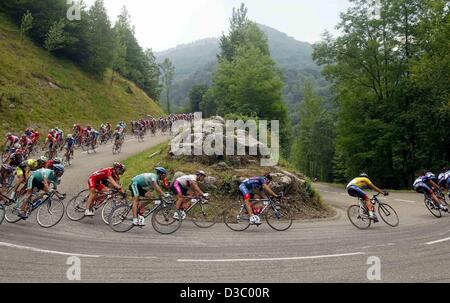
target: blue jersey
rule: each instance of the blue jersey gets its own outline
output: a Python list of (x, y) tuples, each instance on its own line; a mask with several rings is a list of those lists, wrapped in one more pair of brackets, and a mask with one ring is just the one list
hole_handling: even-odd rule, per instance
[(242, 183), (247, 189), (251, 191), (258, 190), (262, 190), (263, 186), (265, 183), (265, 178), (263, 177), (255, 177), (244, 180)]
[(75, 139), (73, 138), (68, 138), (66, 141), (67, 146), (70, 150), (75, 144)]

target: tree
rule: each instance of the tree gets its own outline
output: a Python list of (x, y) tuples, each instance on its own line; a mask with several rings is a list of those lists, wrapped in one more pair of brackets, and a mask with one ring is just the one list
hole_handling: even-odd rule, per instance
[(170, 100), (170, 92), (173, 81), (173, 80), (175, 73), (175, 69), (173, 66), (171, 61), (167, 58), (166, 58), (160, 66), (161, 72), (161, 78), (163, 87), (166, 94), (166, 100), (169, 114), (171, 113)]
[(44, 47), (48, 52), (51, 52), (60, 49), (64, 48), (66, 40), (65, 32), (64, 31), (65, 23), (63, 19), (59, 19), (61, 20), (55, 22), (49, 29), (45, 40)]
[(200, 106), (203, 100), (203, 98), (208, 89), (208, 85), (194, 85), (191, 90), (189, 94), (190, 106), (190, 111), (193, 112), (199, 112), (200, 110)]
[[(372, 1), (366, 0), (351, 0), (353, 6), (341, 16), (341, 21), (338, 26), (342, 33), (337, 39), (328, 34), (315, 46), (314, 58), (319, 64), (324, 65), (324, 72), (329, 81), (333, 82), (338, 106), (336, 148), (336, 170), (342, 174), (340, 178), (347, 179), (364, 171), (370, 173), (378, 182), (387, 187), (409, 187), (414, 179), (416, 171), (422, 168), (436, 169), (440, 163), (449, 161), (448, 142), (445, 132), (440, 125), (449, 121), (448, 115), (442, 114), (444, 108), (448, 107), (448, 60), (448, 38), (443, 38), (448, 33), (449, 13), (444, 1), (395, 0), (389, 1), (382, 1), (381, 18), (375, 20), (368, 17), (367, 10)], [(419, 76), (427, 70), (436, 75), (438, 83), (445, 83), (439, 92), (430, 89), (430, 79)], [(433, 66), (427, 59), (432, 55), (439, 63)]]
[(333, 114), (330, 110), (326, 109), (323, 99), (314, 92), (314, 88), (310, 81), (305, 84), (304, 99), (300, 106), (298, 114), (300, 122), (296, 134), (297, 134), (292, 151), (291, 157), (295, 165), (308, 176), (314, 178), (316, 177), (324, 181), (333, 181), (334, 137), (334, 119)]
[(20, 27), (21, 39), (23, 40), (24, 35), (33, 27), (33, 17), (30, 11), (29, 10), (23, 15)]

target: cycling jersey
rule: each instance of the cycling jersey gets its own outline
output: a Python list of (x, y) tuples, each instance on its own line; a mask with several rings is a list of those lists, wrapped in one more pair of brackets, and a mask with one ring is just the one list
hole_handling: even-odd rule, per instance
[(25, 173), (27, 170), (34, 171), (38, 168), (38, 163), (36, 160), (32, 159), (29, 159), (24, 161), (17, 167), (16, 172), (16, 173), (18, 177), (22, 177)]
[(66, 148), (68, 149), (72, 149), (75, 144), (75, 139), (73, 138), (70, 138), (66, 139)]
[(33, 188), (37, 188), (41, 190), (44, 188), (43, 184), (44, 180), (49, 180), (47, 181), (51, 183), (56, 187), (58, 183), (58, 179), (55, 174), (53, 170), (47, 169), (43, 168), (45, 169), (40, 169), (32, 173), (27, 183), (27, 189), (32, 190)]
[(197, 176), (195, 175), (185, 175), (183, 176), (178, 178), (176, 181), (177, 182), (182, 186), (185, 188), (190, 188), (193, 182), (197, 182)]
[(16, 143), (18, 143), (20, 139), (19, 138), (19, 137), (13, 135), (9, 137), (8, 136), (7, 140), (10, 144), (10, 146), (11, 146)]
[(367, 178), (361, 177), (359, 177), (354, 179), (347, 185), (347, 189), (351, 187), (351, 186), (355, 186), (361, 189), (365, 189), (373, 185), (373, 183)]
[(263, 177), (255, 177), (244, 180), (239, 187), (240, 191), (243, 196), (245, 200), (247, 200), (254, 197), (254, 194), (263, 190), (263, 186), (266, 182), (265, 178)]
[(433, 192), (431, 185), (429, 183), (432, 179), (434, 175), (427, 173), (427, 174), (416, 179), (413, 184), (414, 190), (420, 193), (431, 195)]
[(113, 168), (106, 168), (95, 172), (90, 176), (88, 181), (89, 189), (96, 189), (100, 191), (104, 190), (106, 186), (105, 187), (104, 181), (107, 181), (108, 178), (111, 177), (115, 180), (119, 179), (115, 173)]
[(140, 197), (138, 196), (144, 197), (147, 192), (153, 188), (153, 182), (157, 182), (157, 178), (156, 174), (152, 173), (147, 173), (136, 176), (132, 180), (132, 184), (131, 182), (130, 188), (133, 197)]

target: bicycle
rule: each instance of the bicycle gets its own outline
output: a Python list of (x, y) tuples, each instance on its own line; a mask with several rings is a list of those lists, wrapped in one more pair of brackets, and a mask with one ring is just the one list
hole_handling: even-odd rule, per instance
[[(427, 208), (430, 212), (431, 214), (437, 218), (441, 218), (442, 216), (442, 212), (443, 212), (439, 206), (434, 202), (432, 197), (430, 195), (426, 194), (425, 193), (425, 198), (424, 202)], [(437, 191), (436, 194), (438, 198), (442, 200), (447, 207), (449, 207), (445, 194), (441, 191)]]
[(122, 149), (123, 141), (121, 140), (115, 140), (113, 144), (112, 151), (114, 156), (116, 154), (120, 154)]
[[(151, 222), (154, 229), (161, 234), (173, 234), (181, 227), (182, 221), (173, 218), (176, 212), (180, 218), (181, 214), (175, 207), (174, 202), (167, 198), (156, 199), (141, 198), (140, 203), (150, 202), (154, 206), (150, 210), (146, 209), (142, 215), (145, 219), (151, 215), (152, 215)], [(109, 220), (109, 225), (114, 232), (124, 233), (129, 231), (136, 227), (142, 228), (142, 226), (137, 226), (133, 225), (132, 203), (116, 206), (112, 211)]]
[(71, 166), (73, 158), (74, 158), (74, 150), (72, 149), (67, 149), (63, 159), (63, 162), (64, 166)]
[(2, 153), (1, 157), (2, 163), (7, 163), (9, 161), (11, 154), (15, 152), (16, 149), (13, 147), (6, 147)]
[[(359, 205), (353, 205), (348, 208), (347, 213), (349, 219), (352, 224), (357, 228), (362, 230), (367, 229), (371, 226), (374, 220), (369, 217), (369, 212), (366, 206), (366, 202), (360, 198), (358, 198), (359, 202)], [(388, 225), (392, 227), (398, 227), (400, 222), (399, 223), (399, 218), (395, 210), (389, 205), (385, 203), (380, 202), (378, 198), (379, 194), (373, 196), (371, 201), (374, 206), (378, 205), (378, 212), (382, 220)]]
[[(115, 208), (117, 205), (124, 204), (125, 195), (116, 190), (109, 191), (111, 192), (98, 193), (93, 205), (93, 209), (96, 210), (102, 208), (101, 213), (102, 219), (105, 224), (109, 226), (109, 217), (113, 208)], [(67, 206), (66, 210), (66, 214), (68, 218), (72, 221), (80, 221), (85, 218), (86, 204), (91, 190), (83, 190), (76, 196), (70, 200)]]
[[(277, 231), (286, 231), (292, 226), (294, 218), (293, 214), (287, 206), (281, 203), (284, 197), (284, 193), (281, 193), (281, 198), (251, 199), (250, 201), (255, 214), (265, 218), (266, 221), (271, 228)], [(239, 202), (224, 211), (224, 222), (227, 227), (234, 231), (242, 232), (246, 230), (251, 226), (250, 217), (247, 211), (245, 201), (242, 201), (242, 197), (240, 195)], [(264, 208), (255, 208), (255, 204), (263, 202)], [(256, 224), (258, 227), (262, 224)]]
[[(190, 200), (190, 205), (184, 211), (189, 217), (192, 221), (197, 227), (206, 229), (214, 226), (217, 222), (218, 217), (217, 212), (214, 205), (210, 203), (210, 200), (202, 196), (198, 197), (192, 196), (184, 196), (185, 199)], [(181, 216), (177, 217), (181, 219)]]
[[(44, 228), (50, 228), (58, 224), (63, 219), (65, 207), (62, 201), (66, 199), (66, 194), (62, 194), (55, 190), (54, 190), (49, 193), (42, 194), (38, 194), (38, 192), (33, 193), (32, 202), (28, 205), (26, 213), (28, 217), (30, 216), (33, 211), (37, 210), (36, 219), (39, 225)], [(16, 223), (22, 220), (26, 220), (29, 218), (24, 218), (19, 217), (20, 207), (22, 201), (27, 198), (23, 195), (22, 199), (17, 199), (14, 203), (10, 203), (6, 208), (5, 213), (5, 218), (8, 223)], [(47, 216), (49, 217), (47, 221)]]

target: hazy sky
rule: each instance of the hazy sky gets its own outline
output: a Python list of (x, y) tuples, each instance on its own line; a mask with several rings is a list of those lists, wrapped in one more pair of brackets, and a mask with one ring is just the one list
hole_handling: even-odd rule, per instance
[[(240, 6), (241, 1), (245, 3), (249, 11), (248, 15), (251, 20), (277, 29), (301, 41), (316, 42), (325, 29), (332, 31), (339, 20), (339, 14), (349, 6), (348, 0), (103, 0), (113, 23), (124, 4), (128, 8), (132, 21), (136, 28), (136, 35), (141, 46), (159, 51), (174, 47), (179, 44), (186, 43), (209, 37), (217, 37), (228, 30), (232, 8)], [(95, 0), (83, 0), (86, 4), (91, 5)]]

